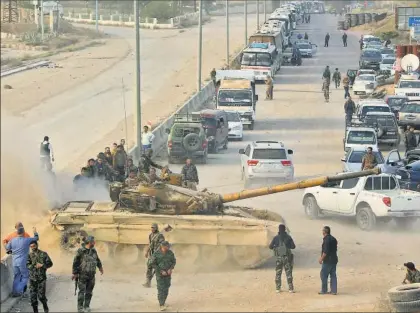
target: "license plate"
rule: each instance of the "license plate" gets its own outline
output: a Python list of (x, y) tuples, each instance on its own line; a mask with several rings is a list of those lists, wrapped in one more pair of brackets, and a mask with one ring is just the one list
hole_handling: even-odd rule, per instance
[(387, 132), (387, 134), (393, 135), (397, 134), (394, 132)]

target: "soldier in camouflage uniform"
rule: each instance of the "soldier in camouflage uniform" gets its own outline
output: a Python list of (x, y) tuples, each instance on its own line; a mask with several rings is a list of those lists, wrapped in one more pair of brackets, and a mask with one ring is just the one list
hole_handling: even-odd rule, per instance
[(279, 293), (281, 289), (281, 277), (283, 268), (285, 269), (287, 280), (289, 287), (289, 292), (294, 293), (293, 278), (292, 272), (293, 270), (293, 255), (291, 250), (296, 248), (293, 240), (290, 235), (287, 234), (285, 225), (281, 224), (279, 226), (279, 233), (273, 239), (269, 247), (272, 251), (273, 250), (276, 257), (276, 274), (275, 278), (276, 288), (276, 292)]
[(149, 235), (149, 245), (147, 250), (145, 254), (145, 258), (147, 258), (147, 262), (146, 281), (143, 285), (145, 287), (150, 288), (151, 286), (151, 281), (153, 277), (154, 273), (154, 271), (152, 267), (150, 267), (150, 264), (153, 254), (160, 249), (160, 247), (161, 243), (165, 241), (164, 235), (159, 232), (158, 226), (155, 222), (151, 226), (151, 232)]
[(174, 254), (169, 248), (169, 244), (166, 240), (160, 244), (160, 249), (153, 253), (149, 266), (149, 267), (154, 269), (156, 273), (156, 277), (158, 294), (158, 299), (161, 311), (164, 311), (166, 308), (165, 304), (171, 284), (171, 278), (172, 272), (176, 264), (176, 259)]
[(197, 190), (197, 185), (199, 182), (198, 174), (197, 169), (195, 165), (191, 163), (191, 159), (187, 159), (186, 162), (186, 166), (185, 164), (181, 171), (182, 177), (182, 182), (183, 186), (189, 189), (196, 190)]
[(367, 153), (363, 156), (362, 161), (361, 170), (367, 170), (372, 169), (376, 167), (378, 163), (374, 154), (373, 155), (373, 151), (372, 147), (368, 147), (367, 149)]
[(141, 155), (141, 157), (139, 163), (139, 171), (143, 173), (148, 174), (150, 173), (150, 168), (153, 167), (157, 168), (162, 169), (163, 167), (159, 165), (152, 161), (153, 150), (151, 149), (147, 149), (145, 153)]
[(125, 181), (125, 185), (129, 188), (133, 188), (139, 185), (139, 179), (136, 175), (136, 173), (133, 169), (132, 172), (131, 170), (128, 177)]
[(93, 236), (88, 236), (85, 240), (81, 248), (79, 248), (73, 261), (72, 280), (77, 280), (77, 288), (79, 289), (77, 306), (78, 312), (90, 312), (90, 304), (95, 283), (96, 268), (97, 266), (102, 276), (103, 272), (103, 267), (96, 250), (94, 247), (95, 241)]
[(30, 293), (30, 301), (33, 308), (33, 313), (38, 313), (38, 299), (43, 304), (44, 312), (48, 313), (49, 309), (47, 304), (46, 291), (46, 273), (47, 269), (52, 267), (53, 263), (47, 253), (38, 249), (38, 243), (35, 241), (30, 244), (31, 251), (29, 254), (27, 262), (27, 267), (29, 271), (29, 279), (30, 283), (29, 287)]
[(407, 271), (403, 284), (407, 284), (420, 283), (420, 271), (419, 271), (415, 268), (415, 264), (411, 262), (406, 262), (408, 263), (404, 263), (404, 265), (407, 269)]

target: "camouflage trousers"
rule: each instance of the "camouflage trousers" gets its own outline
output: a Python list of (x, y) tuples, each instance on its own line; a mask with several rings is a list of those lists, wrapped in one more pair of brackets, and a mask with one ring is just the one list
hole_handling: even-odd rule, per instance
[(157, 286), (158, 296), (159, 305), (161, 306), (165, 305), (166, 300), (168, 296), (170, 285), (171, 287), (171, 278), (170, 276), (166, 276), (156, 275)]
[(79, 276), (78, 287), (79, 291), (78, 296), (78, 301), (77, 305), (78, 307), (78, 311), (83, 311), (83, 309), (88, 308), (90, 307), (91, 297), (92, 299), (92, 294), (95, 284), (95, 276), (91, 277), (83, 276)]
[(151, 281), (155, 273), (155, 271), (150, 265), (151, 258), (149, 257), (147, 261), (146, 268), (147, 268), (146, 271), (146, 279), (148, 282), (152, 282)]
[(283, 256), (281, 257), (277, 257), (276, 264), (276, 275), (275, 277), (276, 289), (279, 290), (281, 289), (281, 283), (282, 283), (281, 279), (283, 268), (284, 268), (286, 275), (287, 281), (289, 286), (289, 290), (293, 290), (294, 289), (293, 284), (293, 277), (292, 273), (293, 269), (293, 260), (288, 256)]
[(38, 300), (45, 306), (47, 302), (46, 293), (46, 281), (45, 279), (40, 281), (36, 280), (30, 280), (29, 290), (30, 292), (30, 301), (32, 306), (38, 306)]

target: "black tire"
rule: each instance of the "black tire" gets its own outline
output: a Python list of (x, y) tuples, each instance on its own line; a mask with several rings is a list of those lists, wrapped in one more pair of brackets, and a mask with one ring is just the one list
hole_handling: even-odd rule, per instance
[(191, 133), (189, 134), (183, 138), (182, 144), (186, 151), (191, 152), (197, 151), (200, 149), (201, 149), (202, 144), (202, 140), (199, 135), (194, 133)]
[(391, 302), (391, 304), (397, 312), (419, 312), (420, 310), (420, 300), (415, 300), (417, 301), (403, 302)]
[(391, 288), (388, 292), (388, 296), (390, 301), (393, 302), (405, 302), (420, 301), (420, 283), (416, 283), (414, 284), (402, 285)]
[(248, 125), (248, 129), (251, 130), (255, 129), (254, 128), (254, 121), (252, 121), (251, 124)]
[(86, 232), (77, 228), (69, 228), (62, 233), (60, 240), (60, 244), (63, 249), (67, 252), (74, 253), (80, 248), (84, 238), (85, 238), (89, 235)]
[(371, 210), (370, 207), (362, 207), (357, 211), (356, 216), (357, 226), (358, 224), (359, 228), (365, 231), (369, 231), (375, 228), (376, 222), (376, 217)]
[(313, 196), (309, 196), (305, 199), (304, 204), (304, 208), (305, 214), (308, 218), (312, 220), (320, 218), (319, 217), (320, 209), (317, 203), (315, 198)]
[(408, 229), (412, 227), (412, 226), (416, 221), (416, 219), (414, 218), (395, 218), (394, 220), (396, 224), (399, 229)]

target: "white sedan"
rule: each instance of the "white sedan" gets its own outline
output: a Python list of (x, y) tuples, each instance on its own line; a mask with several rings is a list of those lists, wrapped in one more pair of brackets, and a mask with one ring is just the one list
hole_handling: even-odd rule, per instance
[[(346, 172), (354, 172), (361, 171), (362, 163), (363, 156), (367, 153), (365, 148), (357, 147), (359, 148), (353, 148), (347, 151), (346, 155), (340, 160), (343, 162), (343, 171)], [(384, 164), (384, 158), (381, 152), (377, 150), (373, 152), (379, 167), (382, 169), (382, 165)]]
[(357, 95), (367, 95), (373, 93), (378, 84), (376, 80), (376, 76), (372, 74), (364, 74), (357, 76), (354, 82), (353, 87), (353, 92)]
[(228, 138), (231, 139), (235, 139), (242, 140), (243, 138), (243, 125), (241, 121), (241, 117), (238, 111), (225, 111), (227, 115), (228, 122), (229, 134)]

